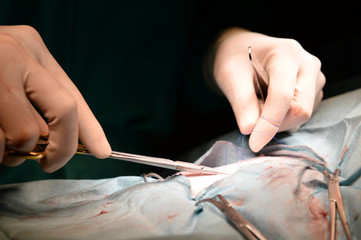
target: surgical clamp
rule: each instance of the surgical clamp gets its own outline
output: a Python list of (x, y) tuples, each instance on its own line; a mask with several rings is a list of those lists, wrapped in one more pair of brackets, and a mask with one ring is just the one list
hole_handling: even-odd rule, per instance
[(199, 205), (200, 203), (209, 202), (215, 205), (235, 226), (247, 239), (252, 240), (266, 240), (266, 239), (259, 230), (255, 227), (249, 222), (238, 212), (234, 209), (231, 205), (222, 195), (218, 194), (217, 197), (221, 200), (219, 201), (215, 200), (214, 198), (204, 199), (197, 202), (196, 205)]
[[(158, 167), (174, 170), (181, 171), (187, 171), (194, 172), (202, 174), (226, 174), (226, 172), (209, 167), (187, 162), (179, 161), (175, 161), (163, 158), (145, 156), (141, 155), (112, 151), (108, 158), (119, 160), (123, 160), (131, 162), (143, 164)], [(26, 159), (33, 160), (39, 160), (45, 156), (46, 152), (46, 148), (48, 144), (48, 136), (40, 136), (39, 141), (33, 151), (29, 152), (21, 152), (8, 149), (5, 149), (4, 156)], [(81, 154), (88, 155), (92, 155), (86, 148), (83, 144), (78, 144), (78, 147), (76, 153)]]
[(339, 181), (338, 177), (340, 169), (338, 168), (333, 172), (335, 173), (331, 174), (325, 170), (324, 169), (324, 173), (327, 179), (328, 190), (329, 194), (329, 198), (330, 220), (330, 239), (332, 240), (336, 239), (336, 210), (337, 210), (340, 216), (340, 218), (348, 240), (352, 239), (352, 238), (345, 211), (339, 186)]

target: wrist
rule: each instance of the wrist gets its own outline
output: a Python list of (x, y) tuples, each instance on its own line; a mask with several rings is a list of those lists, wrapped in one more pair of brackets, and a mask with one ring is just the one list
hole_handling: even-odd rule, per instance
[(202, 69), (203, 73), (203, 76), (209, 88), (219, 95), (224, 96), (223, 92), (221, 91), (216, 82), (214, 74), (214, 64), (217, 53), (220, 46), (224, 41), (232, 37), (249, 31), (245, 29), (237, 27), (232, 27), (224, 30), (220, 33), (218, 38), (212, 43), (204, 56)]

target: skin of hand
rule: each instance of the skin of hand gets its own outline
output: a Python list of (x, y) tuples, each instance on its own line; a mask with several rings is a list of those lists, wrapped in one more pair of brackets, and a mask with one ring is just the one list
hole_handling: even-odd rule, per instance
[[(0, 26), (0, 138), (0, 163), (9, 166), (16, 166), (22, 163), (25, 159), (16, 159), (3, 156), (5, 148), (26, 152), (33, 150), (41, 134), (49, 134), (49, 143), (47, 147), (46, 154), (40, 161), (41, 168), (47, 172), (52, 172), (64, 166), (76, 151), (79, 138), (93, 155), (99, 158), (105, 158), (111, 153), (111, 148), (101, 127), (79, 91), (53, 57), (48, 50), (39, 34), (34, 28), (27, 26)], [(45, 122), (34, 107), (41, 111), (47, 122)]]
[[(321, 71), (321, 63), (319, 59), (305, 51), (297, 41), (290, 39), (276, 38), (238, 28), (232, 28), (225, 31), (218, 40), (214, 63), (213, 74), (217, 85), (227, 98), (232, 107), (240, 130), (242, 134), (251, 134), (249, 144), (252, 151), (257, 152), (263, 148), (267, 143), (271, 141), (277, 132), (286, 131), (296, 131), (303, 124), (309, 120), (312, 114), (321, 102), (323, 95), (322, 89), (326, 82), (325, 77)], [(269, 82), (267, 96), (264, 104), (257, 98), (253, 83), (255, 74), (249, 60), (248, 51), (248, 46), (252, 46), (252, 54), (255, 53), (259, 61), (269, 75)]]

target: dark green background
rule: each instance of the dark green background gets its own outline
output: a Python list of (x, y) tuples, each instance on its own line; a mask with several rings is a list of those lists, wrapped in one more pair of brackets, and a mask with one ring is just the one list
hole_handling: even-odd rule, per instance
[[(323, 7), (317, 8), (310, 2), (299, 2), (299, 7), (290, 6), (287, 2), (275, 1), (125, 1), (92, 1), (2, 0), (0, 10), (0, 25), (24, 24), (33, 26), (39, 31), (50, 51), (79, 89), (103, 127), (114, 150), (172, 158), (177, 158), (183, 153), (212, 138), (236, 128), (236, 124), (230, 107), (225, 99), (212, 92), (207, 86), (202, 76), (202, 62), (205, 52), (221, 30), (234, 25), (280, 37), (290, 37), (299, 40), (306, 49), (319, 57), (324, 64), (322, 69), (330, 83), (325, 89), (326, 97), (354, 88), (355, 84), (333, 87), (339, 80), (359, 74), (359, 61), (345, 62), (345, 54), (352, 57), (361, 52), (359, 44), (360, 32), (348, 24), (357, 22), (357, 9), (347, 6), (340, 7), (326, 2)], [(111, 160), (100, 160), (90, 157), (76, 156), (63, 168), (52, 174), (43, 173), (37, 163), (29, 161), (15, 168), (0, 167), (0, 183), (27, 181), (48, 178), (96, 178), (113, 177), (121, 175), (138, 175), (155, 169), (135, 164)], [(344, 42), (354, 43), (352, 47), (345, 48)], [(347, 10), (349, 14), (339, 18)]]

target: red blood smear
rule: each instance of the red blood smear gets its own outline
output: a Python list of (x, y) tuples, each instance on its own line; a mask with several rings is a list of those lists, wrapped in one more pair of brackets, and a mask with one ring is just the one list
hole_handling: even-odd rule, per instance
[(345, 146), (339, 158), (339, 163), (344, 157), (344, 156), (349, 149), (348, 145), (345, 145)]
[(95, 216), (99, 216), (102, 215), (110, 212), (102, 210), (98, 215)]
[(316, 198), (312, 196), (311, 195), (311, 200), (308, 202), (307, 203), (310, 213), (314, 216), (315, 219), (323, 219), (327, 220), (327, 218), (328, 212), (325, 212), (319, 205), (319, 200)]
[(178, 214), (174, 214), (172, 215), (168, 215), (168, 219), (172, 219), (177, 216), (178, 216)]

